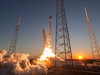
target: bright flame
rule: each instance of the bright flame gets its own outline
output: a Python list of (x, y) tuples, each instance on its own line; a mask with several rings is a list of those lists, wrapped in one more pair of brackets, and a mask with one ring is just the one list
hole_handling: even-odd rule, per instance
[(48, 60), (47, 57), (50, 57), (48, 58), (53, 57), (56, 55), (53, 53), (52, 54), (52, 50), (48, 48), (45, 48), (44, 51), (39, 60)]
[(82, 56), (79, 56), (79, 59), (82, 59)]

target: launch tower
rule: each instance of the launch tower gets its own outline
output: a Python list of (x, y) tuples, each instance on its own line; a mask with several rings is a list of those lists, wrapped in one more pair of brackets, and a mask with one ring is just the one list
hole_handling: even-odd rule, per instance
[(93, 60), (95, 60), (99, 59), (100, 61), (100, 55), (99, 50), (100, 52), (99, 47), (94, 31), (90, 20), (90, 19), (87, 12), (86, 7), (84, 7), (86, 14), (87, 23), (89, 35), (91, 47), (93, 58)]
[(15, 32), (13, 36), (11, 44), (8, 52), (7, 55), (8, 56), (14, 53), (15, 53), (17, 40), (19, 27), (21, 17), (19, 17), (18, 25), (17, 26), (15, 30)]
[[(56, 32), (55, 47), (55, 54), (56, 54), (55, 58), (55, 68), (57, 65), (56, 66), (57, 63), (56, 62), (60, 60), (57, 59), (57, 57), (63, 58), (65, 63), (66, 63), (66, 66), (66, 68), (68, 64), (67, 63), (69, 63), (71, 64), (69, 65), (73, 65), (72, 54), (70, 40), (69, 35), (68, 28), (67, 24), (65, 11), (64, 4), (63, 0), (57, 0), (57, 4), (56, 17)], [(69, 61), (70, 59), (70, 62)]]

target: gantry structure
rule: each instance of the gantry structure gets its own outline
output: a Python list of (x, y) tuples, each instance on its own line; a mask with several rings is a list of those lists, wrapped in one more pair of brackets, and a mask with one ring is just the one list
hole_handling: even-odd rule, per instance
[(11, 43), (9, 50), (7, 54), (7, 56), (8, 56), (14, 53), (15, 54), (16, 47), (18, 34), (19, 26), (21, 17), (19, 17), (18, 25), (17, 26), (14, 33)]
[(93, 59), (95, 61), (99, 59), (100, 61), (100, 55), (99, 51), (100, 51), (99, 45), (95, 35), (95, 33), (92, 26), (90, 19), (87, 12), (86, 7), (84, 7), (85, 10), (87, 23), (89, 36), (91, 47)]
[(64, 5), (64, 4), (63, 0), (57, 0), (57, 4), (56, 17), (56, 30), (55, 45), (55, 56), (56, 54), (55, 59), (55, 67), (57, 67), (57, 61), (61, 61), (63, 60), (59, 60), (58, 57), (64, 59), (64, 61), (66, 64), (67, 67), (68, 63), (70, 63), (70, 65), (73, 65), (72, 54), (70, 40), (69, 36), (68, 27), (67, 23), (65, 10)]

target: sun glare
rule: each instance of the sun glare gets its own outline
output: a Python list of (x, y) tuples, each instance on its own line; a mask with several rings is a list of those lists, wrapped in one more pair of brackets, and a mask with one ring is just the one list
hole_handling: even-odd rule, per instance
[(82, 59), (82, 56), (77, 57), (80, 59)]

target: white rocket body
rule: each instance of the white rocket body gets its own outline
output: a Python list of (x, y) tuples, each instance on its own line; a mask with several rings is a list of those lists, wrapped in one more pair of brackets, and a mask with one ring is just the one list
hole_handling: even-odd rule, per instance
[(51, 24), (52, 18), (53, 17), (49, 16), (49, 35), (48, 39), (49, 43), (48, 41), (49, 44), (48, 45), (51, 50)]
[(44, 41), (44, 48), (48, 47), (49, 48), (51, 49), (51, 24), (52, 18), (53, 17), (49, 16), (49, 33), (47, 38), (46, 26), (45, 29), (44, 31), (43, 29)]

